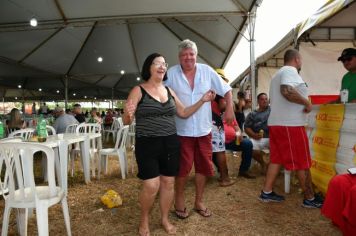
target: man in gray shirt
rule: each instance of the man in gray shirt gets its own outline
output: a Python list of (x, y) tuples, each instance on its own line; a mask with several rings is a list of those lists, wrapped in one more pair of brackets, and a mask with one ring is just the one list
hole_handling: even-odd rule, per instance
[(55, 116), (56, 118), (55, 122), (53, 126), (56, 131), (57, 134), (61, 133), (65, 133), (66, 127), (73, 124), (79, 124), (79, 123), (75, 118), (73, 115), (67, 114), (64, 112), (63, 108), (57, 107), (54, 112), (55, 112)]
[(267, 123), (270, 113), (270, 108), (267, 93), (260, 93), (257, 97), (258, 108), (247, 115), (244, 125), (245, 132), (250, 138), (253, 144), (253, 157), (261, 166), (264, 173), (266, 170), (266, 165), (263, 159), (263, 155), (261, 151), (265, 149), (269, 149), (269, 132), (268, 128)]

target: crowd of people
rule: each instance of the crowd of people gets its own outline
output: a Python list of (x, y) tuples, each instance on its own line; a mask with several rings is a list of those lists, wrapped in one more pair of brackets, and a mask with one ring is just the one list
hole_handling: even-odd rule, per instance
[[(323, 208), (323, 198), (314, 194), (310, 172), (311, 158), (305, 127), (307, 115), (312, 110), (312, 105), (308, 98), (307, 85), (299, 74), (302, 64), (301, 54), (295, 49), (286, 50), (284, 57), (284, 65), (271, 79), (270, 99), (265, 92), (257, 95), (258, 108), (246, 115), (246, 110), (250, 105), (250, 101), (243, 92), (238, 92), (237, 103), (233, 102), (231, 88), (222, 69), (214, 69), (205, 64), (197, 63), (198, 48), (194, 42), (187, 39), (178, 44), (178, 54), (179, 64), (169, 68), (163, 55), (155, 53), (147, 57), (142, 69), (142, 76), (145, 82), (133, 88), (127, 101), (123, 118), (126, 125), (136, 119), (136, 152), (138, 168), (138, 176), (142, 181), (142, 188), (139, 198), (141, 213), (139, 228), (139, 235), (150, 235), (149, 213), (158, 192), (160, 193), (161, 224), (168, 234), (176, 234), (176, 227), (169, 222), (168, 211), (174, 203), (174, 213), (180, 219), (186, 219), (191, 214), (186, 204), (185, 187), (194, 164), (195, 171), (195, 193), (193, 210), (203, 217), (209, 217), (213, 214), (204, 201), (204, 189), (207, 178), (214, 175), (214, 163), (220, 175), (218, 184), (223, 187), (230, 186), (235, 183), (229, 178), (225, 150), (241, 151), (241, 164), (237, 175), (251, 180), (255, 178), (249, 171), (251, 160), (255, 159), (261, 166), (262, 172), (267, 175), (258, 198), (263, 202), (281, 202), (286, 199), (272, 190), (281, 166), (288, 170), (296, 171), (300, 186), (304, 194), (301, 205), (307, 208)], [(346, 68), (350, 61), (355, 61), (355, 49), (347, 49), (340, 58)], [(356, 81), (352, 87), (343, 81), (343, 86), (349, 89), (349, 101), (353, 99)], [(262, 151), (266, 149), (270, 149), (270, 160), (268, 166), (263, 159)], [(345, 80), (355, 76), (355, 63), (353, 68)], [(322, 210), (327, 217), (331, 211)], [(348, 186), (344, 185), (343, 189), (355, 188)], [(329, 184), (342, 181), (339, 179)]]
[[(330, 182), (325, 201), (314, 193), (310, 169), (312, 163), (308, 139), (305, 128), (308, 113), (312, 110), (312, 105), (308, 97), (308, 86), (298, 72), (302, 69), (302, 57), (297, 49), (288, 49), (284, 55), (284, 66), (272, 77), (268, 94), (263, 92), (257, 95), (257, 108), (246, 115), (246, 110), (251, 108), (250, 100), (242, 90), (237, 95), (237, 102), (233, 101), (232, 90), (222, 69), (214, 69), (207, 65), (197, 62), (198, 48), (193, 41), (186, 39), (178, 44), (178, 64), (169, 68), (164, 56), (158, 53), (150, 54), (143, 63), (142, 72), (143, 83), (133, 88), (130, 92), (126, 102), (124, 111), (115, 112), (109, 108), (105, 114), (100, 114), (96, 108), (84, 113), (79, 104), (74, 104), (72, 111), (57, 107), (51, 113), (56, 119), (53, 125), (57, 133), (64, 133), (67, 126), (85, 122), (90, 114), (90, 122), (102, 124), (106, 127), (111, 126), (115, 116), (122, 116), (124, 124), (130, 124), (135, 120), (136, 143), (135, 151), (138, 168), (138, 178), (142, 180), (142, 187), (139, 197), (141, 212), (139, 227), (139, 235), (150, 235), (149, 214), (158, 193), (162, 227), (169, 234), (175, 234), (177, 229), (169, 220), (169, 211), (173, 205), (176, 218), (187, 219), (190, 213), (186, 198), (185, 188), (194, 164), (195, 196), (193, 210), (203, 217), (210, 217), (213, 213), (204, 200), (204, 191), (207, 178), (215, 175), (214, 163), (219, 174), (218, 183), (221, 187), (231, 186), (235, 183), (229, 176), (227, 165), (226, 150), (241, 151), (241, 163), (237, 175), (252, 180), (256, 178), (249, 170), (253, 159), (260, 164), (262, 172), (266, 177), (260, 193), (255, 194), (263, 202), (284, 202), (285, 197), (275, 192), (273, 188), (281, 168), (296, 172), (303, 193), (302, 206), (308, 208), (322, 208), (321, 213), (328, 217), (348, 235), (356, 234), (356, 176), (348, 174), (336, 176)], [(347, 102), (356, 102), (356, 48), (346, 48), (338, 59), (348, 71), (342, 79), (341, 88), (347, 91)], [(27, 127), (18, 109), (14, 108), (7, 123), (8, 129), (19, 129)], [(37, 113), (47, 114), (51, 112), (43, 102)], [(264, 160), (262, 151), (268, 149), (270, 153), (268, 165)], [(32, 113), (37, 114), (35, 102), (32, 107)]]
[[(53, 117), (54, 122), (50, 124), (56, 129), (56, 133), (64, 133), (68, 125), (77, 124), (85, 122), (103, 124), (107, 128), (111, 126), (115, 117), (121, 117), (124, 109), (114, 109), (116, 110), (108, 109), (105, 113), (104, 109), (100, 115), (97, 108), (93, 107), (90, 111), (83, 112), (80, 104), (78, 103), (73, 105), (72, 109), (65, 109), (57, 105), (53, 110), (49, 109), (46, 104), (47, 103), (42, 103), (41, 107), (36, 111), (36, 103), (33, 103), (32, 108), (32, 115), (43, 115), (47, 117)], [(6, 121), (6, 130), (8, 134), (16, 130), (23, 129), (29, 127), (33, 127), (36, 123), (30, 123), (24, 119), (24, 112), (21, 113), (19, 109), (13, 108), (7, 116)]]

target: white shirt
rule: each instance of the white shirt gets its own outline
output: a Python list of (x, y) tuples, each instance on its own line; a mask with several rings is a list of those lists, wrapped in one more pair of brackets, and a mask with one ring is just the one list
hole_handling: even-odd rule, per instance
[(306, 106), (290, 102), (281, 94), (280, 89), (280, 85), (289, 85), (293, 87), (304, 97), (308, 99), (307, 85), (306, 84), (298, 73), (297, 68), (290, 66), (284, 66), (275, 74), (271, 81), (270, 86), (270, 100), (271, 112), (268, 121), (268, 126), (304, 126), (307, 121), (307, 115), (303, 111)]
[[(223, 96), (232, 88), (222, 80), (220, 76), (208, 65), (197, 63), (196, 66), (196, 72), (194, 80), (194, 89), (191, 88), (187, 79), (184, 74), (180, 65), (176, 65), (170, 68), (167, 73), (168, 78), (166, 82), (167, 86), (174, 90), (174, 91), (183, 104), (183, 105), (187, 107), (192, 105), (201, 99), (202, 96), (210, 89), (214, 90), (218, 95)], [(175, 121), (176, 119), (177, 134), (180, 136), (195, 137), (199, 137), (207, 135), (211, 132), (212, 122), (212, 114), (210, 102), (205, 102), (193, 115), (185, 119), (180, 118), (176, 116)]]

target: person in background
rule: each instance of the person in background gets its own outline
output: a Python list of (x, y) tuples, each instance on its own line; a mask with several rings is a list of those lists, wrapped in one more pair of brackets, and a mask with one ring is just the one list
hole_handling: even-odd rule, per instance
[(7, 128), (9, 132), (13, 132), (12, 131), (21, 129), (26, 128), (26, 121), (25, 123), (22, 119), (20, 112), (17, 108), (13, 108), (10, 113), (10, 117), (7, 123)]
[(101, 115), (102, 120), (103, 119), (105, 118), (105, 111), (102, 111), (100, 117)]
[(306, 84), (298, 73), (302, 65), (302, 59), (300, 53), (294, 49), (288, 49), (284, 55), (284, 65), (273, 77), (270, 84), (270, 100), (271, 112), (268, 121), (270, 144), (270, 165), (269, 163), (264, 185), (259, 198), (262, 202), (280, 202), (286, 200), (283, 196), (276, 194), (273, 190), (273, 186), (282, 165), (287, 170), (296, 170), (301, 188), (304, 194), (304, 198), (302, 202), (302, 206), (308, 208), (321, 208), (323, 202), (315, 198), (312, 186), (312, 179), (310, 171), (311, 165), (311, 158), (308, 138), (306, 134), (305, 125), (307, 122), (307, 114), (312, 110), (312, 105), (308, 98), (308, 93)]
[(270, 108), (267, 93), (260, 93), (257, 97), (258, 108), (247, 115), (244, 126), (245, 128), (245, 132), (250, 138), (252, 142), (253, 146), (253, 157), (261, 166), (263, 173), (266, 169), (266, 165), (263, 158), (262, 150), (269, 149), (269, 134), (267, 122), (270, 114)]
[(73, 111), (75, 119), (78, 119), (76, 120), (80, 123), (84, 123), (85, 121), (85, 117), (83, 113), (82, 114), (81, 105), (79, 104), (75, 104), (73, 107)]
[(245, 118), (244, 110), (246, 105), (245, 94), (244, 92), (240, 91), (237, 94), (237, 98), (238, 100), (236, 104), (235, 102), (235, 117), (237, 121), (239, 128), (243, 131), (244, 126)]
[(91, 119), (93, 119), (95, 123), (101, 124), (102, 122), (102, 120), (100, 116), (98, 116), (98, 113), (97, 108), (92, 108), (91, 113), (90, 111)]
[(113, 121), (113, 117), (114, 117), (112, 109), (108, 109), (105, 116), (104, 122), (104, 126), (106, 127), (110, 127), (112, 125)]
[(86, 112), (85, 111), (84, 115), (87, 119), (89, 116), (89, 111), (87, 109)]
[(48, 111), (48, 107), (45, 102), (44, 102), (42, 106), (40, 107), (41, 111), (40, 114), (42, 114), (47, 115)]
[(182, 118), (186, 118), (195, 112), (206, 102), (211, 101), (214, 97), (214, 92), (207, 90), (191, 107), (185, 107), (173, 90), (168, 87), (164, 86), (163, 81), (167, 79), (166, 71), (168, 66), (163, 56), (157, 53), (153, 53), (147, 57), (143, 65), (142, 72), (142, 78), (145, 82), (140, 85), (133, 88), (128, 97), (123, 118), (124, 124), (129, 124), (133, 121), (135, 113), (136, 125), (136, 146), (135, 153), (139, 171), (137, 176), (144, 182), (139, 196), (139, 200), (141, 207), (141, 216), (139, 230), (139, 235), (149, 235), (149, 213), (159, 190), (161, 217), (161, 223), (163, 227), (168, 234), (176, 234), (176, 227), (169, 222), (168, 215), (172, 204), (174, 193), (174, 177), (178, 174), (179, 166), (179, 140), (176, 133), (177, 131), (174, 118), (177, 115)]
[[(214, 163), (217, 167), (220, 174), (219, 183), (220, 187), (227, 187), (235, 183), (229, 177), (226, 158), (225, 151), (225, 138), (224, 127), (222, 119), (223, 113), (226, 104), (223, 97), (216, 95), (215, 100), (211, 101), (212, 117), (212, 143), (213, 155), (212, 159)], [(226, 77), (223, 69), (216, 69), (216, 71), (227, 84), (229, 80)]]
[(224, 118), (223, 123), (224, 121), (225, 139), (225, 147), (227, 150), (238, 151), (242, 151), (241, 158), (241, 162), (238, 175), (239, 177), (243, 177), (249, 179), (254, 179), (257, 178), (249, 173), (249, 169), (251, 165), (253, 146), (251, 140), (242, 136), (242, 132), (236, 120), (235, 120), (230, 124), (227, 123)]
[[(194, 162), (195, 172), (195, 193), (194, 210), (203, 217), (209, 217), (213, 214), (205, 205), (203, 201), (203, 195), (207, 177), (215, 175), (212, 163), (212, 146), (211, 139), (212, 119), (211, 102), (205, 104), (195, 113), (187, 119), (182, 119), (176, 116), (177, 133), (181, 142), (180, 167), (179, 173), (176, 179), (175, 212), (178, 218), (184, 219), (188, 217), (189, 213), (186, 208), (184, 194), (187, 181)], [(221, 79), (219, 75), (208, 65), (197, 63), (198, 50), (196, 44), (192, 41), (187, 39), (180, 42), (178, 47), (179, 53), (179, 64), (172, 67), (168, 70), (168, 77), (166, 84), (174, 91), (185, 106), (189, 106), (198, 101), (205, 92), (209, 90), (213, 90), (219, 95), (224, 97), (226, 102), (226, 108), (224, 116), (228, 123), (231, 123), (234, 117), (231, 87)]]
[(78, 120), (72, 115), (64, 112), (63, 108), (62, 108), (58, 106), (58, 107), (55, 108), (54, 113), (54, 117), (56, 118), (54, 123), (53, 126), (56, 131), (57, 134), (64, 133), (65, 133), (67, 126), (74, 124), (79, 124)]
[(36, 104), (37, 103), (33, 102), (32, 107), (32, 114), (35, 115), (36, 113)]
[(348, 48), (344, 49), (341, 55), (337, 60), (342, 62), (344, 67), (348, 72), (343, 76), (341, 86), (341, 90), (348, 90), (348, 100), (346, 100), (350, 103), (356, 103), (356, 49), (354, 48)]

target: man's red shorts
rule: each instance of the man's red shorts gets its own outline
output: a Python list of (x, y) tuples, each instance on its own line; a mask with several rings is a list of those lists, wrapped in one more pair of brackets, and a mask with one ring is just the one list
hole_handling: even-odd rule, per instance
[(270, 159), (271, 163), (283, 165), (287, 170), (300, 170), (309, 169), (311, 166), (311, 159), (309, 147), (309, 143), (304, 126), (293, 127), (283, 126), (269, 126), (270, 150)]
[(181, 145), (180, 166), (178, 177), (184, 177), (189, 175), (192, 168), (193, 162), (195, 167), (195, 172), (201, 174), (205, 176), (213, 176), (214, 172), (212, 164), (212, 153), (211, 134), (207, 134), (209, 135), (198, 137), (193, 137), (179, 136), (180, 141)]

